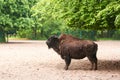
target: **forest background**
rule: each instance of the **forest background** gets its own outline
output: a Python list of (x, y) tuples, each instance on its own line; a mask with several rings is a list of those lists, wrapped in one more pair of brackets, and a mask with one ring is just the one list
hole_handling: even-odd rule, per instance
[(7, 42), (9, 37), (21, 38), (34, 39), (46, 39), (50, 36), (54, 34), (58, 35), (62, 33), (72, 34), (73, 35), (80, 38), (96, 40), (103, 39), (115, 39), (120, 40), (120, 0), (0, 0), (0, 42)]

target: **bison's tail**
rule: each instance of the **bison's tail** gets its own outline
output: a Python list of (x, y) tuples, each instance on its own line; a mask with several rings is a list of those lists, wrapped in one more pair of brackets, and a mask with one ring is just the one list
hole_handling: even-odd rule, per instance
[(96, 56), (98, 48), (98, 46), (95, 42), (94, 47), (94, 55)]
[(98, 47), (98, 46), (95, 42), (95, 46), (94, 46), (97, 53)]

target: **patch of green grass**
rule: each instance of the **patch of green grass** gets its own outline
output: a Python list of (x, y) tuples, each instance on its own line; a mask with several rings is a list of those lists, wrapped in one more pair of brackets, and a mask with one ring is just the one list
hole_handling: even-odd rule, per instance
[(28, 38), (21, 38), (16, 36), (15, 38), (15, 36), (11, 36), (10, 38), (9, 36), (9, 40), (28, 40)]

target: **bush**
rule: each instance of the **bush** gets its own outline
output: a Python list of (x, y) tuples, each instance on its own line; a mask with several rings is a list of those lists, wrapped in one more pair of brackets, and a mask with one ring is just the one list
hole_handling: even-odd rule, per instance
[(119, 30), (115, 31), (115, 33), (113, 35), (113, 39), (118, 40), (120, 40), (120, 30)]

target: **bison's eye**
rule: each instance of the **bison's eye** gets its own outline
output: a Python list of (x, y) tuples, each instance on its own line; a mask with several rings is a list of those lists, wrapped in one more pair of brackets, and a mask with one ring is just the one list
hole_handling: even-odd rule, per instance
[(49, 37), (48, 41), (52, 40), (50, 39)]
[(49, 38), (48, 41), (52, 41), (52, 38)]

